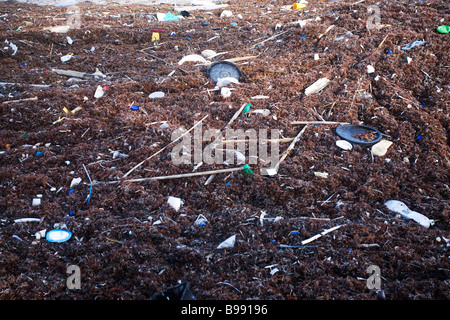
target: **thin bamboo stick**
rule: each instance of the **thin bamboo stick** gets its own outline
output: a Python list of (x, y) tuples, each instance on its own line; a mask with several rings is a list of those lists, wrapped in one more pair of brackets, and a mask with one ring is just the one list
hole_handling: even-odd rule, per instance
[(322, 232), (321, 233), (316, 235), (312, 237), (302, 241), (301, 244), (304, 245), (313, 241), (329, 233), (338, 229), (344, 225), (339, 225), (328, 229), (326, 229)]
[(195, 172), (183, 174), (172, 175), (166, 176), (162, 176), (143, 178), (125, 180), (125, 182), (140, 182), (154, 180), (163, 180), (174, 179), (190, 177), (215, 174), (233, 172), (243, 170), (245, 169), (242, 167), (238, 167), (236, 168), (223, 169), (200, 172)]
[(190, 129), (184, 133), (179, 137), (171, 142), (161, 149), (144, 160), (142, 161), (126, 173), (123, 177), (124, 178), (126, 177), (139, 167), (144, 163), (152, 158), (166, 149), (171, 145), (180, 139), (185, 135), (191, 131), (197, 126), (205, 119), (210, 115), (207, 115), (204, 117), (198, 122)]

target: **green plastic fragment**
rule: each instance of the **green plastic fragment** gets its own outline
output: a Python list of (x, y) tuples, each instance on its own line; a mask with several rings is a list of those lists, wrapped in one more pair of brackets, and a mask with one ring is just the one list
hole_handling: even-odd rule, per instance
[(437, 26), (437, 31), (441, 33), (449, 33), (450, 31), (450, 26), (443, 25), (438, 27)]
[(246, 113), (246, 112), (250, 111), (251, 104), (247, 104), (243, 110), (242, 113)]
[(245, 172), (249, 174), (253, 174), (253, 172), (250, 168), (248, 164), (246, 164), (243, 166), (244, 172)]

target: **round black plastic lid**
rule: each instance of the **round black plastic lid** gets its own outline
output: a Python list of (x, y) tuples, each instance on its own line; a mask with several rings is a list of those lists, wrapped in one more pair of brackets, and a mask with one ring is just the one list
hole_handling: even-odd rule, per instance
[[(381, 132), (374, 128), (368, 126), (360, 125), (348, 124), (350, 125), (343, 125), (336, 128), (336, 132), (338, 136), (352, 143), (363, 145), (371, 145), (376, 143), (380, 141), (382, 137)], [(369, 133), (373, 133), (377, 135), (373, 140), (369, 141), (361, 139), (356, 135), (363, 135)]]
[(229, 77), (234, 78), (240, 81), (242, 77), (242, 74), (239, 68), (234, 64), (230, 62), (226, 61), (218, 61), (210, 65), (207, 71), (208, 76), (212, 79), (215, 84), (218, 80), (222, 78), (226, 78)]

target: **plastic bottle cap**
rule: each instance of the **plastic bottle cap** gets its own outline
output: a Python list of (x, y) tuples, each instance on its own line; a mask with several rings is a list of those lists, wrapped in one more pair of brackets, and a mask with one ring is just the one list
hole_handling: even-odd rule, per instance
[(46, 235), (46, 239), (50, 242), (58, 242), (58, 243), (67, 241), (68, 240), (71, 238), (72, 234), (70, 231), (63, 229), (56, 229), (49, 231)]

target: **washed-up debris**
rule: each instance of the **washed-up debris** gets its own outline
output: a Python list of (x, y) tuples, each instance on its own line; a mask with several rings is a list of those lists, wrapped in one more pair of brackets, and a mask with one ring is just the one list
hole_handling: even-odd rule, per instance
[(230, 84), (234, 83), (235, 84), (239, 84), (239, 80), (233, 77), (227, 77), (223, 78), (219, 78), (216, 83), (216, 88), (221, 88), (229, 85)]
[(95, 73), (89, 74), (90, 73), (80, 72), (76, 71), (59, 69), (53, 68), (51, 71), (59, 75), (63, 75), (65, 76), (78, 78), (85, 79), (93, 79), (97, 80), (104, 79), (106, 76), (97, 68)]
[(94, 97), (98, 99), (102, 97), (103, 97), (104, 93), (104, 91), (102, 87), (102, 86), (99, 85), (99, 87), (98, 85), (94, 94)]
[(207, 49), (205, 51), (204, 49), (201, 53), (202, 56), (207, 59), (210, 59), (216, 56), (217, 54), (217, 52), (213, 50)]
[(217, 249), (231, 248), (234, 247), (236, 239), (236, 235), (234, 235), (228, 238), (217, 246)]
[(59, 243), (68, 241), (71, 238), (72, 234), (71, 232), (65, 229), (54, 229), (47, 232), (46, 237), (46, 239), (50, 242), (54, 242)]
[(347, 124), (348, 125), (343, 125), (336, 128), (336, 132), (338, 136), (352, 143), (363, 145), (371, 145), (376, 143), (380, 141), (383, 135), (376, 129), (368, 126), (361, 125)]
[(204, 226), (208, 221), (206, 217), (202, 214), (200, 214), (196, 219), (194, 222), (194, 225), (199, 226)]
[(310, 86), (305, 89), (305, 95), (307, 96), (312, 94), (317, 93), (326, 87), (330, 82), (330, 80), (326, 78), (322, 78), (318, 80)]
[(158, 91), (151, 93), (149, 96), (149, 98), (153, 99), (162, 98), (165, 96), (165, 93), (160, 91)]
[(446, 33), (450, 33), (450, 26), (444, 25), (437, 27), (437, 31), (440, 33), (444, 34)]
[(434, 220), (432, 220), (420, 213), (409, 209), (407, 205), (400, 201), (396, 200), (390, 200), (384, 203), (384, 205), (390, 210), (401, 215), (403, 217), (408, 220), (410, 219), (415, 221), (426, 228), (428, 228), (433, 225), (434, 225)]
[(327, 172), (321, 172), (315, 171), (314, 174), (316, 177), (325, 178), (323, 179), (328, 179), (329, 175)]
[(207, 63), (207, 60), (203, 57), (201, 55), (195, 54), (191, 54), (182, 58), (178, 63), (180, 65), (184, 64), (186, 62), (196, 62)]
[(46, 229), (42, 229), (44, 230), (41, 230), (35, 233), (36, 240), (40, 240), (41, 238), (45, 237), (46, 233)]
[(191, 300), (196, 300), (196, 299), (194, 295), (189, 288), (189, 282), (183, 282), (175, 286), (169, 288), (161, 292), (159, 292), (155, 294), (150, 297), (150, 300), (168, 301)]
[(169, 196), (167, 203), (176, 211), (178, 211), (184, 203), (182, 199), (177, 197)]
[(32, 202), (32, 206), (39, 206), (41, 203), (41, 199), (39, 198), (33, 198)]
[(227, 98), (231, 96), (231, 92), (232, 93), (230, 88), (222, 87), (221, 89), (221, 93), (222, 97)]
[(394, 142), (387, 140), (383, 139), (379, 142), (377, 143), (372, 146), (371, 151), (373, 155), (378, 156), (384, 156), (387, 152), (389, 148), (393, 143)]
[[(16, 55), (16, 54), (18, 50), (18, 48), (14, 43), (7, 40), (4, 41), (6, 42), (4, 43), (9, 44), (9, 48), (11, 48), (13, 52), (12, 55), (12, 56)], [(8, 49), (8, 47), (5, 47), (5, 49)]]
[(225, 10), (221, 12), (220, 17), (223, 18), (228, 17), (232, 17), (233, 15), (232, 11), (228, 10)]
[(81, 184), (82, 178), (73, 178), (70, 185), (70, 188), (74, 188), (73, 187), (78, 185), (80, 182)]
[(307, 239), (302, 241), (301, 244), (302, 245), (304, 245), (316, 240), (321, 237), (340, 228), (345, 225), (339, 225), (328, 229), (326, 229), (322, 232), (321, 233)]
[(367, 72), (370, 74), (375, 72), (375, 68), (371, 65), (367, 65)]
[(167, 14), (157, 12), (159, 13), (156, 14), (158, 21), (162, 22), (167, 21), (177, 21), (181, 19), (178, 15), (175, 15), (170, 12), (165, 13)]
[(63, 26), (59, 26), (47, 27), (43, 28), (43, 31), (49, 31), (55, 33), (67, 33), (70, 29), (71, 27), (68, 25), (61, 25)]
[(301, 9), (302, 9), (306, 8), (306, 4), (304, 3), (294, 3), (292, 7), (292, 8), (296, 10)]
[(266, 99), (267, 99), (271, 98), (269, 96), (261, 95), (257, 95), (250, 98), (253, 100)]
[(337, 146), (342, 149), (347, 151), (352, 150), (352, 146), (353, 147), (351, 143), (345, 140), (338, 140), (335, 142), (336, 146)]
[(19, 218), (21, 219), (16, 219), (15, 218), (14, 223), (18, 223), (35, 222), (39, 222), (42, 220), (39, 218)]
[(72, 54), (68, 54), (66, 55), (65, 55), (60, 58), (61, 62), (63, 62), (64, 63), (70, 61), (73, 56)]
[(412, 42), (403, 47), (401, 47), (401, 50), (405, 50), (408, 51), (413, 48), (425, 44), (425, 41), (419, 40)]
[(239, 83), (242, 77), (242, 73), (240, 69), (233, 63), (228, 61), (220, 61), (211, 64), (207, 70), (207, 75), (216, 85), (219, 79), (229, 79), (231, 83), (232, 81)]

